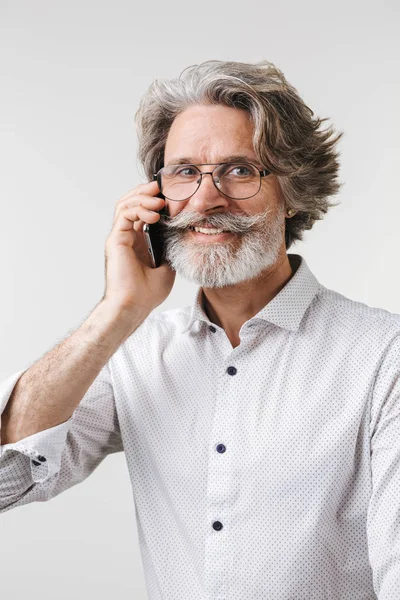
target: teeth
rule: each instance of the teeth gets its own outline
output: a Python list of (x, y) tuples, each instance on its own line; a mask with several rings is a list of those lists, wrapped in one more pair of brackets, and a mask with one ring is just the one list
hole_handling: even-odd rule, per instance
[(225, 230), (221, 229), (207, 228), (194, 227), (195, 232), (199, 232), (207, 234), (216, 234), (221, 233)]

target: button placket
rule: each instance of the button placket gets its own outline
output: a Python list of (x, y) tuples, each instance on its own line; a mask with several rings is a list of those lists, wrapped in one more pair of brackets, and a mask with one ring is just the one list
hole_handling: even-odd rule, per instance
[(229, 549), (226, 544), (226, 536), (229, 532), (230, 514), (230, 509), (237, 495), (236, 485), (233, 476), (232, 456), (230, 451), (233, 445), (232, 434), (235, 430), (237, 415), (238, 395), (232, 391), (237, 382), (235, 378), (238, 368), (229, 363), (234, 355), (230, 352), (221, 365), (220, 375), (216, 383), (214, 417), (211, 438), (210, 454), (208, 464), (207, 493), (207, 519), (210, 532), (206, 539), (205, 554), (205, 573), (207, 590), (211, 597), (224, 595), (228, 586), (228, 574), (227, 570)]

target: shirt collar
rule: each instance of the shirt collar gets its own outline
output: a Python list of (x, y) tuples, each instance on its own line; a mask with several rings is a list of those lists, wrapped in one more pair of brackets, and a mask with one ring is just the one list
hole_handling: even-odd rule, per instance
[[(288, 258), (292, 267), (295, 272), (291, 278), (275, 297), (250, 320), (263, 320), (285, 329), (296, 331), (299, 327), (304, 314), (314, 298), (320, 286), (318, 281), (308, 266), (304, 258), (296, 254), (288, 254)], [(187, 320), (181, 329), (181, 333), (186, 333), (194, 325), (196, 321), (204, 322), (210, 325), (212, 324), (204, 309), (202, 288), (200, 287), (197, 292)]]

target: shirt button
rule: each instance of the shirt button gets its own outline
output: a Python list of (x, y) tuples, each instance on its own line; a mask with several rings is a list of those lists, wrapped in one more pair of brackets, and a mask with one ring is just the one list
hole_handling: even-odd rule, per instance
[(215, 521), (213, 524), (214, 531), (215, 530), (217, 531), (221, 530), (223, 526), (221, 522), (219, 521)]
[(231, 366), (230, 365), (227, 369), (227, 373), (230, 375), (235, 375), (237, 373), (237, 369), (235, 367)]
[(223, 444), (218, 444), (216, 447), (217, 452), (222, 453), (224, 453), (226, 450), (226, 446)]
[(46, 462), (47, 459), (44, 457), (40, 455), (36, 458), (38, 458), (38, 460), (42, 462)]
[(214, 326), (210, 325), (209, 328), (210, 331), (214, 333), (216, 332), (216, 328)]

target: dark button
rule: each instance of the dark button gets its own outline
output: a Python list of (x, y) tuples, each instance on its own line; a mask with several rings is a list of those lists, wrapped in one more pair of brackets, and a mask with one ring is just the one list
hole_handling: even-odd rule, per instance
[(223, 526), (221, 522), (219, 521), (215, 521), (213, 524), (214, 531), (215, 530), (217, 531), (221, 530)]
[(33, 460), (32, 459), (33, 464), (37, 466), (39, 466), (42, 464), (40, 462)]
[(231, 366), (230, 365), (227, 369), (227, 373), (230, 375), (235, 375), (237, 373), (237, 369), (235, 367)]
[(218, 444), (216, 447), (217, 452), (222, 453), (224, 453), (226, 450), (226, 446), (223, 444)]
[(210, 331), (214, 333), (216, 332), (216, 328), (214, 326), (210, 325), (209, 328)]
[(46, 462), (47, 459), (44, 457), (40, 455), (36, 458), (38, 458), (38, 460), (42, 462)]

